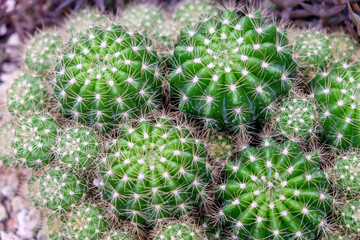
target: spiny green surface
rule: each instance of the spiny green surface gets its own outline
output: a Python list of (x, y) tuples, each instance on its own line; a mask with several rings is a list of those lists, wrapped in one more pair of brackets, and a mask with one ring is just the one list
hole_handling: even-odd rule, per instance
[(23, 74), (23, 75), (15, 79), (13, 83), (7, 92), (7, 101), (8, 109), (10, 113), (16, 116), (20, 116), (40, 111), (45, 110), (46, 106), (48, 102), (48, 96), (46, 88), (45, 83), (42, 78), (37, 76), (33, 74)]
[(219, 17), (215, 17), (203, 23), (197, 31), (182, 29), (177, 46), (175, 49), (173, 58), (168, 63), (173, 67), (168, 77), (171, 87), (172, 98), (177, 102), (180, 110), (185, 112), (189, 117), (200, 117), (208, 127), (218, 130), (230, 129), (235, 130), (245, 130), (256, 118), (263, 119), (277, 98), (286, 94), (293, 87), (290, 78), (294, 64), (291, 50), (286, 48), (287, 40), (282, 30), (277, 28), (274, 24), (267, 24), (258, 10), (241, 18), (234, 12), (227, 10)]
[(65, 240), (69, 239), (68, 236), (68, 234), (66, 228), (66, 224), (63, 222), (67, 220), (63, 218), (65, 217), (64, 216), (52, 213), (52, 214), (46, 216), (46, 226), (48, 234), (49, 239), (52, 240)]
[(67, 17), (67, 19), (65, 23), (65, 29), (71, 33), (73, 34), (77, 34), (90, 27), (94, 25), (99, 24), (106, 23), (106, 17), (102, 14), (96, 9), (85, 9), (81, 11), (71, 15)]
[(355, 152), (351, 153), (347, 153), (337, 159), (334, 166), (333, 171), (335, 175), (335, 183), (337, 184), (341, 191), (353, 196), (358, 196), (360, 193), (360, 154)]
[(65, 166), (74, 170), (88, 170), (94, 168), (101, 153), (101, 142), (97, 134), (90, 129), (85, 127), (72, 127), (64, 130), (59, 138), (58, 143), (57, 153), (60, 159), (60, 162)]
[(45, 74), (51, 70), (55, 63), (56, 59), (56, 54), (58, 50), (59, 46), (61, 42), (61, 38), (55, 34), (45, 33), (41, 33), (33, 38), (27, 43), (26, 50), (25, 62), (28, 68), (40, 74)]
[(183, 223), (170, 223), (170, 224), (163, 227), (162, 227), (156, 235), (154, 239), (155, 240), (185, 240), (183, 239), (190, 240), (203, 240), (203, 238), (200, 231), (193, 226), (189, 224)]
[(304, 98), (295, 97), (295, 98), (288, 99), (281, 103), (281, 105), (275, 110), (274, 117), (274, 131), (282, 138), (287, 140), (300, 141), (308, 140), (316, 134), (316, 129), (318, 122), (318, 118), (316, 108), (314, 104), (308, 99)]
[(13, 162), (13, 151), (11, 147), (11, 143), (13, 136), (13, 127), (11, 123), (5, 123), (0, 126), (0, 166), (2, 162), (4, 164), (10, 167)]
[(166, 51), (170, 52), (173, 51), (178, 35), (180, 32), (180, 25), (178, 24), (174, 21), (170, 19), (166, 19), (165, 21), (162, 21), (156, 25), (153, 34), (152, 32), (152, 36), (155, 40), (155, 44), (157, 45), (157, 49), (161, 52), (166, 52)]
[(338, 217), (339, 222), (340, 226), (344, 229), (345, 232), (351, 234), (360, 232), (360, 201), (359, 199), (355, 199), (347, 202), (342, 208), (339, 212)]
[(224, 229), (220, 226), (216, 226), (212, 223), (210, 223), (209, 218), (205, 217), (202, 224), (201, 223), (201, 228), (204, 236), (203, 240), (221, 240), (226, 239), (222, 236), (223, 230)]
[(360, 147), (360, 70), (360, 65), (358, 62), (351, 65), (345, 62), (339, 62), (331, 66), (330, 70), (320, 71), (312, 81), (312, 86), (315, 99), (316, 99), (320, 116), (320, 123), (322, 124), (323, 128), (324, 137), (327, 143), (339, 149), (347, 149), (351, 147), (355, 148)]
[(224, 171), (224, 182), (216, 188), (216, 196), (223, 206), (217, 217), (232, 227), (232, 234), (240, 238), (247, 239), (314, 239), (326, 221), (327, 214), (331, 211), (332, 197), (327, 191), (328, 183), (324, 173), (320, 170), (318, 152), (302, 152), (298, 145), (290, 140), (280, 146), (270, 138), (266, 137), (258, 148), (250, 146), (241, 152), (237, 161), (226, 164)]
[(106, 239), (107, 240), (139, 240), (139, 237), (133, 234), (125, 228), (121, 228), (121, 229), (114, 231), (112, 231)]
[(107, 157), (99, 163), (102, 177), (102, 181), (99, 187), (103, 194), (104, 198), (111, 202), (120, 218), (129, 220), (140, 227), (157, 222), (165, 218), (177, 217), (186, 214), (200, 206), (206, 197), (205, 186), (209, 180), (206, 159), (206, 152), (201, 141), (195, 140), (192, 136), (191, 132), (181, 125), (175, 126), (163, 116), (154, 123), (143, 119), (137, 126), (125, 124), (121, 126), (118, 139), (111, 142)]
[(64, 115), (82, 123), (92, 124), (100, 130), (105, 130), (117, 123), (134, 117), (155, 107), (160, 98), (162, 81), (159, 66), (160, 62), (156, 52), (150, 40), (136, 33), (127, 33), (121, 26), (111, 25), (106, 28), (99, 26), (91, 28), (70, 40), (69, 47), (63, 51), (63, 59), (58, 63), (55, 87), (55, 95), (59, 102), (59, 109)]
[(356, 41), (349, 35), (344, 33), (338, 32), (333, 34), (329, 37), (329, 39), (331, 48), (335, 59), (338, 60), (350, 60), (354, 57), (357, 46)]
[(14, 132), (14, 136), (12, 140), (12, 147), (14, 151), (14, 157), (16, 158), (20, 165), (24, 164), (28, 167), (38, 169), (49, 163), (53, 161), (55, 157), (54, 154), (56, 144), (57, 132), (59, 127), (57, 123), (53, 118), (53, 117), (46, 113), (41, 113), (35, 114), (22, 118), (16, 127)]

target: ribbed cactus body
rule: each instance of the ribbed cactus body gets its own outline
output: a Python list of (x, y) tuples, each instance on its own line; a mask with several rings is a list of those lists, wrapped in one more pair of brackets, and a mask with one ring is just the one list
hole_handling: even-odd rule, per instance
[(356, 53), (357, 44), (355, 40), (349, 35), (348, 35), (344, 33), (339, 32), (332, 34), (329, 38), (330, 44), (335, 60), (351, 60), (355, 57)]
[(101, 142), (98, 136), (91, 129), (84, 127), (73, 127), (64, 130), (58, 140), (58, 144), (57, 153), (60, 159), (61, 164), (65, 166), (74, 170), (88, 170), (94, 168), (101, 153)]
[(232, 234), (242, 239), (314, 239), (324, 225), (328, 214), (331, 210), (332, 196), (327, 192), (328, 182), (324, 173), (320, 170), (318, 154), (314, 152), (303, 153), (296, 143), (289, 141), (279, 145), (270, 138), (264, 138), (260, 146), (256, 148), (250, 146), (239, 153), (239, 160), (225, 165), (224, 174), (224, 182), (215, 189), (218, 200), (223, 204), (217, 218), (224, 219), (226, 224), (231, 226)]
[(355, 234), (360, 232), (360, 202), (358, 199), (354, 199), (347, 202), (340, 210), (338, 214), (338, 218), (339, 224), (344, 230), (347, 233), (351, 234)]
[(341, 156), (336, 160), (333, 170), (335, 177), (335, 182), (341, 191), (353, 196), (358, 196), (360, 193), (360, 154), (355, 152), (351, 153), (347, 153)]
[(163, 226), (155, 236), (154, 240), (185, 240), (183, 239), (192, 240), (202, 240), (204, 239), (200, 230), (193, 226), (189, 224), (183, 223), (178, 223), (174, 222), (176, 223), (171, 223), (165, 226)]
[(24, 164), (28, 167), (38, 169), (54, 160), (55, 156), (54, 155), (55, 148), (58, 128), (58, 124), (49, 114), (43, 113), (35, 114), (23, 118), (16, 127), (14, 131), (14, 136), (12, 139), (12, 147), (14, 152), (14, 156), (20, 164)]
[(48, 102), (48, 96), (45, 84), (42, 78), (35, 75), (25, 74), (15, 79), (11, 87), (7, 92), (7, 103), (9, 112), (16, 116), (20, 116), (40, 111), (45, 110), (46, 106)]
[(105, 130), (117, 123), (153, 109), (156, 105), (162, 92), (161, 87), (162, 83), (158, 56), (150, 40), (136, 33), (128, 32), (119, 25), (111, 25), (106, 28), (101, 26), (96, 26), (71, 39), (68, 48), (64, 50), (62, 60), (58, 63), (55, 88), (55, 95), (59, 103), (59, 109), (64, 115), (82, 123), (92, 124), (101, 130)]
[(354, 65), (350, 65), (345, 62), (338, 62), (329, 69), (331, 70), (319, 72), (312, 81), (312, 85), (314, 96), (317, 102), (320, 116), (320, 121), (323, 127), (324, 137), (327, 143), (340, 149), (347, 149), (351, 147), (360, 147), (360, 88), (359, 90), (360, 78), (359, 72), (360, 66), (358, 63), (354, 63)]
[(183, 126), (175, 126), (164, 118), (159, 118), (155, 124), (145, 120), (141, 121), (136, 127), (126, 124), (121, 126), (119, 139), (111, 141), (108, 156), (100, 164), (102, 179), (100, 187), (104, 197), (114, 206), (119, 217), (136, 223), (139, 227), (160, 221), (165, 218), (178, 217), (196, 209), (206, 197), (205, 189), (208, 179), (206, 160), (206, 153), (202, 143), (193, 138), (190, 131)]
[(240, 18), (234, 11), (226, 10), (221, 16), (212, 18), (203, 22), (196, 32), (190, 29), (183, 29), (180, 34), (178, 43), (174, 51), (174, 55), (170, 62), (172, 70), (168, 77), (171, 87), (172, 98), (178, 103), (179, 109), (191, 117), (199, 117), (204, 120), (207, 126), (217, 130), (233, 129), (237, 130), (245, 128), (255, 120), (264, 118), (267, 112), (277, 98), (287, 93), (292, 87), (291, 76), (293, 65), (291, 50), (286, 48), (287, 40), (281, 29), (272, 24), (267, 24), (258, 11), (252, 13)]

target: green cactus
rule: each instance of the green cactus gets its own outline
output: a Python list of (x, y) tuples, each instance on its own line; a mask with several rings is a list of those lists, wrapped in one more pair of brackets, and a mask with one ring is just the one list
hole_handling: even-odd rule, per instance
[(275, 110), (273, 118), (274, 127), (274, 131), (277, 135), (283, 139), (288, 140), (296, 141), (296, 142), (308, 140), (317, 134), (316, 133), (319, 119), (318, 118), (316, 107), (309, 99), (295, 96), (294, 98), (290, 98), (282, 102), (280, 106)]
[(88, 170), (93, 169), (101, 152), (101, 142), (98, 136), (91, 129), (84, 127), (70, 127), (72, 128), (65, 129), (59, 138), (58, 143), (57, 154), (59, 157), (61, 164), (74, 170)]
[(360, 64), (356, 63), (352, 66), (344, 62), (338, 62), (331, 67), (330, 70), (319, 72), (312, 81), (313, 94), (317, 102), (320, 120), (320, 122), (323, 127), (324, 138), (328, 144), (340, 149), (344, 149), (360, 147), (360, 92), (359, 88), (360, 80), (360, 73), (359, 75)]
[(55, 156), (54, 155), (58, 128), (58, 124), (49, 114), (43, 113), (38, 113), (22, 118), (17, 126), (14, 131), (14, 136), (11, 143), (12, 147), (14, 151), (14, 157), (20, 162), (17, 164), (22, 165), (24, 164), (28, 167), (38, 169), (49, 163), (54, 160)]
[(103, 179), (99, 185), (105, 199), (111, 202), (115, 209), (118, 216), (123, 219), (128, 219), (137, 226), (141, 227), (158, 222), (165, 218), (178, 217), (196, 209), (206, 198), (205, 186), (209, 179), (205, 151), (202, 142), (193, 138), (191, 132), (182, 125), (174, 126), (165, 116), (157, 120), (155, 124), (143, 119), (135, 126), (125, 124), (120, 127), (120, 135), (118, 139), (110, 142), (109, 152), (107, 158), (100, 162), (100, 173)]
[(335, 60), (351, 60), (354, 58), (357, 45), (356, 41), (349, 35), (341, 32), (336, 32), (329, 37), (330, 44)]
[(11, 147), (11, 143), (13, 136), (13, 127), (11, 123), (6, 123), (0, 126), (0, 166), (3, 164), (10, 167), (13, 162), (13, 151)]
[(227, 136), (220, 134), (215, 134), (210, 137), (206, 144), (206, 148), (207, 148), (210, 159), (214, 160), (214, 161), (222, 163), (226, 163), (233, 155), (235, 151), (231, 136)]
[(155, 43), (159, 52), (166, 52), (164, 53), (172, 52), (175, 46), (176, 41), (177, 43), (177, 38), (180, 31), (180, 25), (176, 22), (170, 19), (166, 19), (166, 21), (162, 21), (155, 26), (154, 30), (151, 34), (152, 38), (156, 39), (155, 40)]
[(359, 199), (352, 199), (354, 200), (347, 201), (347, 203), (340, 210), (338, 214), (339, 225), (343, 228), (346, 233), (352, 234), (359, 233), (360, 231), (360, 203)]
[(340, 189), (342, 191), (350, 195), (354, 196), (358, 196), (360, 193), (360, 157), (359, 153), (353, 152), (349, 152), (339, 157), (336, 161), (334, 166), (333, 171), (335, 178), (335, 182)]
[(210, 222), (209, 218), (204, 218), (202, 225), (201, 223), (201, 228), (204, 236), (203, 240), (220, 240), (224, 239), (222, 236), (223, 229), (219, 226), (214, 226), (214, 224), (210, 223)]
[(48, 102), (48, 96), (46, 87), (45, 83), (42, 78), (35, 75), (27, 74), (23, 74), (23, 75), (15, 79), (13, 83), (7, 92), (7, 101), (8, 109), (11, 114), (15, 116), (20, 116), (40, 111), (45, 110)]
[(294, 64), (291, 50), (286, 48), (287, 40), (281, 29), (272, 24), (267, 24), (258, 10), (240, 18), (234, 11), (226, 10), (221, 16), (205, 21), (197, 31), (183, 29), (179, 37), (179, 42), (174, 51), (174, 57), (168, 62), (172, 66), (172, 70), (168, 77), (171, 87), (171, 93), (174, 100), (178, 101), (179, 110), (183, 111), (190, 117), (199, 117), (203, 119), (207, 126), (216, 130), (230, 129), (235, 130), (245, 130), (256, 118), (263, 119), (271, 108), (275, 100), (279, 97), (286, 94), (292, 87), (291, 77)]
[(139, 237), (138, 237), (134, 234), (129, 231), (125, 228), (120, 229), (115, 231), (112, 231), (106, 239), (107, 240), (139, 240)]
[(69, 239), (68, 236), (68, 234), (66, 228), (66, 224), (63, 222), (66, 221), (65, 217), (55, 213), (53, 213), (46, 216), (45, 221), (44, 227), (46, 228), (46, 231), (48, 234), (49, 239), (54, 240), (65, 240)]
[(217, 216), (219, 220), (224, 222), (232, 228), (232, 234), (242, 239), (314, 239), (325, 224), (327, 214), (331, 211), (332, 197), (327, 191), (328, 183), (325, 175), (319, 167), (319, 158), (317, 152), (302, 152), (298, 145), (290, 140), (280, 146), (270, 138), (265, 137), (260, 146), (256, 148), (250, 146), (240, 153), (238, 161), (227, 163), (224, 170), (225, 182), (216, 188), (216, 195), (222, 206)]
[(177, 222), (174, 222), (162, 227), (161, 227), (154, 237), (154, 240), (185, 240), (183, 239), (192, 240), (202, 240), (204, 239), (202, 235), (201, 230), (194, 226), (190, 224)]
[(331, 49), (330, 42), (327, 37), (322, 33), (309, 30), (304, 33), (300, 34), (296, 39), (294, 49), (294, 58), (298, 64), (301, 71), (308, 74), (316, 71), (320, 68), (326, 67), (332, 58), (332, 53)]
[(94, 240), (103, 240), (105, 235), (109, 232), (109, 225), (108, 221), (105, 216), (105, 212), (99, 207), (94, 205), (85, 204), (72, 213), (67, 226), (68, 232), (72, 239), (76, 239), (81, 240), (85, 239)]
[(28, 68), (38, 73), (39, 74), (44, 75), (48, 73), (54, 66), (56, 61), (56, 54), (58, 50), (61, 43), (61, 38), (55, 33), (51, 33), (43, 32), (32, 38), (27, 44), (26, 49), (25, 62)]
[(87, 8), (85, 9), (80, 11), (67, 17), (66, 21), (64, 25), (65, 29), (71, 33), (74, 34), (78, 34), (90, 27), (97, 24), (106, 23), (107, 21), (105, 16), (98, 11), (98, 9)]
[(90, 29), (71, 40), (68, 48), (63, 51), (63, 59), (58, 63), (55, 87), (55, 95), (59, 103), (59, 109), (64, 115), (82, 123), (92, 124), (100, 130), (107, 130), (115, 124), (153, 109), (159, 100), (162, 91), (161, 87), (162, 81), (159, 66), (160, 62), (156, 52), (150, 40), (136, 33), (127, 33), (121, 26), (111, 25), (106, 28), (99, 26)]

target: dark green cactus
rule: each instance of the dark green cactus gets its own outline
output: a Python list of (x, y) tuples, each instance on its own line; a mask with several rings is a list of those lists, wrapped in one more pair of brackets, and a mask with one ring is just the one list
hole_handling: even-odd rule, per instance
[(360, 232), (360, 203), (359, 199), (355, 199), (353, 200), (347, 201), (347, 203), (340, 210), (338, 214), (339, 225), (343, 228), (345, 232), (351, 234), (355, 234)]
[(202, 235), (201, 230), (197, 228), (197, 227), (190, 224), (177, 222), (174, 222), (160, 228), (156, 235), (155, 234), (154, 240), (185, 240), (183, 239), (192, 240), (203, 240), (204, 238)]

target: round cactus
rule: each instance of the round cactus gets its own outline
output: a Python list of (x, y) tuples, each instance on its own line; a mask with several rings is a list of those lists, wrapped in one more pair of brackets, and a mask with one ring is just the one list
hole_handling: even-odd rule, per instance
[(318, 124), (318, 119), (316, 107), (310, 100), (305, 98), (295, 97), (284, 101), (276, 110), (274, 114), (274, 132), (282, 138), (288, 140), (292, 140), (297, 142), (311, 139), (316, 133), (316, 129)]
[(339, 224), (345, 231), (347, 233), (351, 234), (360, 232), (360, 202), (358, 199), (354, 199), (347, 202), (342, 208), (339, 212)]
[(58, 146), (57, 153), (60, 159), (60, 162), (66, 166), (74, 170), (88, 170), (94, 168), (97, 161), (98, 157), (101, 152), (101, 143), (99, 137), (91, 129), (84, 127), (73, 127), (65, 130), (59, 138), (58, 142)]
[(102, 240), (109, 230), (108, 229), (109, 225), (104, 212), (101, 208), (96, 206), (85, 204), (77, 209), (74, 213), (73, 211), (67, 227), (71, 239), (86, 240)]
[(44, 33), (39, 34), (30, 40), (31, 41), (27, 44), (26, 51), (25, 61), (28, 68), (40, 74), (46, 74), (54, 65), (56, 61), (56, 54), (58, 50), (58, 46), (59, 46), (61, 42), (61, 38), (54, 33), (48, 33), (44, 32)]
[(350, 195), (356, 196), (360, 194), (360, 157), (359, 153), (354, 152), (352, 153), (348, 153), (344, 155), (339, 157), (336, 161), (333, 170), (335, 177), (335, 183), (339, 186), (340, 190)]
[(215, 188), (217, 197), (223, 205), (218, 215), (219, 220), (224, 220), (226, 224), (232, 227), (232, 234), (242, 239), (314, 239), (324, 225), (327, 215), (331, 210), (332, 196), (327, 192), (328, 182), (324, 173), (320, 170), (318, 152), (311, 152), (303, 153), (297, 144), (291, 141), (279, 145), (270, 138), (266, 137), (258, 148), (249, 146), (239, 154), (239, 160), (225, 165), (224, 174), (225, 178), (224, 183)]
[(45, 110), (48, 102), (47, 90), (46, 89), (45, 84), (42, 78), (35, 75), (23, 74), (23, 75), (15, 79), (11, 87), (7, 92), (7, 103), (9, 112), (16, 116), (19, 116), (40, 111)]
[(29, 167), (38, 169), (45, 165), (54, 160), (54, 154), (56, 142), (58, 127), (57, 123), (49, 114), (43, 113), (35, 114), (23, 118), (15, 129), (11, 144), (14, 151), (14, 156), (20, 163), (18, 164), (24, 164)]
[(306, 73), (310, 73), (316, 71), (320, 68), (322, 68), (326, 66), (332, 58), (332, 53), (330, 43), (328, 39), (324, 34), (319, 32), (308, 31), (299, 35), (296, 39), (294, 49), (294, 57), (298, 63), (301, 70)]
[(214, 134), (209, 140), (206, 145), (208, 152), (209, 155), (211, 159), (217, 162), (226, 162), (231, 158), (235, 151), (234, 146), (232, 140), (230, 136), (226, 136), (219, 134)]
[(204, 239), (202, 235), (201, 231), (192, 225), (191, 224), (174, 222), (169, 224), (168, 225), (161, 228), (160, 229), (156, 235), (155, 234), (154, 240), (181, 240), (185, 239), (190, 240), (202, 240)]
[(324, 136), (327, 143), (339, 149), (347, 149), (351, 147), (360, 147), (360, 91), (359, 87), (360, 81), (360, 73), (359, 75), (360, 64), (356, 63), (352, 66), (344, 62), (338, 62), (332, 66), (330, 70), (319, 72), (312, 81), (312, 85), (314, 96), (317, 102), (320, 120), (323, 127)]
[(88, 8), (76, 13), (69, 16), (68, 17), (65, 24), (65, 29), (71, 33), (73, 34), (77, 34), (94, 25), (106, 22), (106, 19), (104, 15), (96, 9), (92, 9)]
[(0, 126), (0, 166), (3, 164), (9, 166), (12, 164), (13, 160), (13, 151), (11, 147), (11, 143), (13, 136), (13, 128), (11, 124), (12, 123), (6, 123)]
[(208, 180), (208, 173), (206, 161), (206, 152), (201, 142), (194, 139), (189, 131), (183, 125), (174, 126), (163, 116), (154, 124), (144, 119), (136, 126), (125, 124), (121, 126), (119, 139), (111, 142), (108, 155), (100, 164), (100, 169), (102, 177), (102, 181), (99, 186), (105, 198), (111, 202), (120, 218), (127, 219), (141, 227), (172, 217), (178, 217), (196, 209), (206, 197), (205, 186)]
[(354, 57), (354, 53), (357, 47), (356, 41), (349, 35), (340, 32), (332, 34), (329, 38), (330, 44), (335, 60), (350, 60)]
[(55, 95), (59, 102), (59, 109), (64, 115), (82, 123), (91, 123), (101, 130), (106, 130), (114, 124), (153, 109), (160, 98), (162, 81), (159, 66), (160, 62), (156, 52), (151, 45), (151, 41), (136, 33), (127, 33), (121, 26), (111, 25), (106, 28), (100, 26), (96, 26), (77, 36), (72, 38), (68, 48), (64, 50), (62, 60), (58, 63), (55, 88)]
[(293, 67), (292, 55), (291, 50), (286, 48), (287, 42), (285, 35), (274, 24), (267, 24), (258, 11), (249, 14), (241, 18), (234, 12), (227, 10), (219, 17), (205, 21), (197, 31), (183, 29), (180, 34), (178, 46), (174, 49), (174, 56), (169, 62), (173, 69), (168, 77), (171, 87), (172, 96), (179, 104), (179, 109), (184, 112), (190, 117), (199, 117), (203, 119), (208, 127), (218, 130), (230, 129), (235, 130), (244, 130), (257, 118), (264, 118), (276, 99), (285, 94), (293, 87), (290, 78)]

